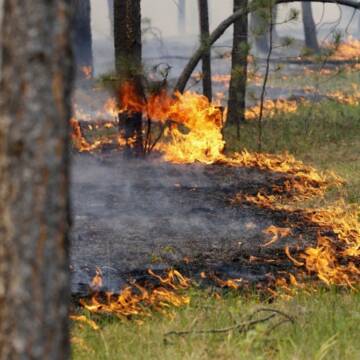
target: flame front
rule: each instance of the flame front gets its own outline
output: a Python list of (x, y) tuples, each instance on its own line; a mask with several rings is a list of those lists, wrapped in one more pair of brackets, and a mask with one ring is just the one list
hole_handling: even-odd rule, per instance
[(206, 97), (192, 92), (187, 92), (183, 94), (177, 93), (172, 97), (168, 95), (165, 91), (152, 95), (145, 101), (137, 96), (134, 87), (130, 84), (126, 83), (122, 88), (120, 92), (120, 102), (122, 105), (118, 112), (142, 112), (143, 116), (163, 125), (167, 125), (164, 132), (164, 141), (158, 144), (158, 150), (163, 152), (165, 160), (177, 163), (191, 163), (197, 161), (208, 164), (216, 161), (221, 158), (225, 143), (221, 134), (221, 130), (223, 126), (223, 115), (220, 108), (210, 103)]
[[(92, 313), (103, 314), (111, 314), (119, 317), (142, 316), (151, 316), (150, 309), (166, 314), (168, 310), (171, 306), (180, 307), (188, 304), (190, 300), (188, 296), (181, 293), (181, 291), (189, 288), (190, 284), (190, 280), (175, 270), (169, 270), (165, 276), (160, 276), (149, 270), (150, 275), (159, 282), (159, 286), (153, 286), (149, 289), (137, 284), (123, 288), (119, 294), (106, 293), (105, 295), (100, 293), (98, 288), (94, 289), (97, 290), (90, 300), (81, 299), (80, 304), (86, 309)], [(101, 273), (98, 269), (95, 276), (92, 281), (92, 285), (97, 285), (102, 284)]]

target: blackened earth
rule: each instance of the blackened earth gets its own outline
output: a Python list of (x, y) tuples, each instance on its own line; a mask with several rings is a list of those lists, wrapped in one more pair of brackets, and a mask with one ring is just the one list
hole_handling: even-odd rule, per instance
[(262, 246), (272, 238), (263, 231), (272, 225), (286, 227), (286, 215), (272, 211), (230, 202), (238, 192), (254, 195), (276, 183), (284, 181), (284, 175), (251, 168), (195, 164), (179, 165), (167, 163), (160, 159), (134, 160), (125, 160), (120, 153), (103, 155), (75, 155), (73, 160), (72, 183), (73, 218), (71, 261), (73, 293), (86, 293), (97, 268), (101, 269), (104, 279), (104, 290), (118, 291), (129, 279), (143, 276), (148, 268), (160, 271), (176, 265), (186, 273), (197, 277), (201, 271), (220, 274), (224, 278), (241, 278), (249, 282), (258, 282), (272, 276), (278, 271), (285, 271), (291, 264), (284, 254), (284, 246), (303, 248), (311, 239), (295, 235), (281, 239), (269, 247)]

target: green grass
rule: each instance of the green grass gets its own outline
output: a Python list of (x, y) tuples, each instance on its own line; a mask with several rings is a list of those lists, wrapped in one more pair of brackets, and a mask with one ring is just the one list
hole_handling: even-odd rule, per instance
[[(270, 75), (268, 86), (285, 88), (290, 89), (301, 89), (307, 87), (312, 87), (317, 88), (320, 93), (324, 94), (339, 90), (343, 92), (353, 92), (353, 84), (358, 85), (360, 82), (360, 71), (357, 69), (347, 69), (343, 67), (334, 68), (330, 68), (330, 72), (326, 74), (320, 74), (321, 65), (320, 64), (312, 69), (315, 71), (308, 73), (304, 73), (302, 69), (299, 69), (298, 73), (293, 74), (284, 78), (284, 74), (281, 68)], [(303, 68), (307, 68), (306, 64)]]
[[(262, 151), (272, 153), (281, 153), (286, 151), (292, 154), (297, 158), (316, 167), (321, 170), (333, 171), (345, 179), (347, 184), (341, 191), (341, 195), (349, 202), (360, 202), (360, 106), (352, 106), (342, 105), (329, 100), (321, 103), (301, 106), (296, 113), (278, 114), (273, 119), (263, 119), (263, 132)], [(227, 151), (231, 153), (245, 148), (251, 151), (257, 151), (257, 142), (258, 126), (257, 121), (249, 121), (241, 126), (240, 133), (240, 139), (236, 139), (235, 130), (231, 128), (226, 130)]]
[[(321, 290), (315, 295), (300, 294), (289, 301), (279, 300), (267, 306), (257, 298), (233, 293), (229, 293), (219, 300), (204, 290), (191, 290), (191, 305), (174, 312), (172, 318), (156, 315), (147, 319), (140, 325), (133, 321), (125, 320), (101, 319), (101, 331), (95, 331), (85, 325), (73, 324), (73, 358), (79, 360), (84, 359), (173, 359), (283, 359), (326, 359), (347, 360), (360, 358), (360, 345), (358, 338), (360, 331), (360, 293), (341, 293), (334, 290)], [(170, 331), (187, 330), (213, 329), (226, 327), (242, 321), (257, 308), (264, 306), (282, 310), (295, 318), (295, 324), (288, 323), (271, 330), (271, 322), (258, 325), (247, 333), (243, 334), (233, 331), (223, 334), (192, 334), (185, 336), (173, 336), (165, 338), (164, 334)]]

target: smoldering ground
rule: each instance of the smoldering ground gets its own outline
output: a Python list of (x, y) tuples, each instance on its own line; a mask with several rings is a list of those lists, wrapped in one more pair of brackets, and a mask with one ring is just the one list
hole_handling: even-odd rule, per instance
[(262, 280), (269, 271), (269, 266), (249, 266), (248, 258), (267, 253), (284, 254), (283, 247), (287, 244), (304, 247), (304, 241), (287, 236), (266, 249), (262, 245), (270, 239), (263, 231), (272, 225), (283, 226), (284, 219), (269, 211), (252, 207), (232, 205), (231, 200), (238, 192), (255, 195), (260, 190), (285, 180), (284, 175), (249, 168), (194, 164), (180, 165), (167, 163), (158, 158), (142, 160), (126, 160), (119, 153), (97, 156), (78, 154), (74, 156), (72, 193), (74, 218), (71, 253), (73, 292), (86, 292), (97, 267), (102, 270), (105, 289), (116, 291), (131, 277), (142, 276), (148, 268), (163, 270), (168, 267), (179, 266), (184, 270), (198, 274), (202, 271), (223, 271), (227, 277), (240, 277), (250, 281)]

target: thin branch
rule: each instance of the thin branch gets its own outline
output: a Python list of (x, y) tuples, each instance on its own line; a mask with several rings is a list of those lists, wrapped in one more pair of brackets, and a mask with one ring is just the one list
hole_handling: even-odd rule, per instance
[(238, 330), (242, 333), (243, 332), (249, 331), (249, 329), (258, 324), (268, 321), (276, 316), (276, 314), (272, 314), (258, 320), (254, 320), (247, 322), (224, 328), (201, 330), (195, 331), (197, 330), (183, 331), (171, 331), (163, 335), (165, 336), (169, 336), (173, 335), (182, 336), (192, 334), (215, 334), (231, 332), (231, 331)]
[[(238, 331), (241, 333), (246, 333), (256, 325), (266, 322), (278, 316), (284, 317), (281, 321), (275, 324), (276, 327), (285, 322), (295, 323), (294, 318), (287, 314), (281, 311), (276, 309), (264, 308), (260, 308), (254, 312), (248, 317), (248, 321), (231, 326), (223, 328), (218, 328), (202, 330), (175, 331), (171, 331), (164, 334), (165, 337), (170, 336), (182, 336), (194, 334), (200, 335), (201, 334), (218, 334), (227, 333), (233, 331)], [(271, 313), (268, 315), (259, 319), (254, 319), (255, 316), (263, 312)]]
[(262, 124), (264, 105), (265, 96), (266, 92), (266, 88), (270, 70), (270, 59), (272, 54), (273, 46), (273, 16), (272, 7), (270, 4), (270, 9), (269, 14), (270, 12), (269, 34), (269, 49), (266, 60), (266, 66), (263, 84), (261, 91), (260, 103), (260, 107), (258, 121), (258, 151), (261, 152), (262, 148), (262, 135), (263, 131)]

